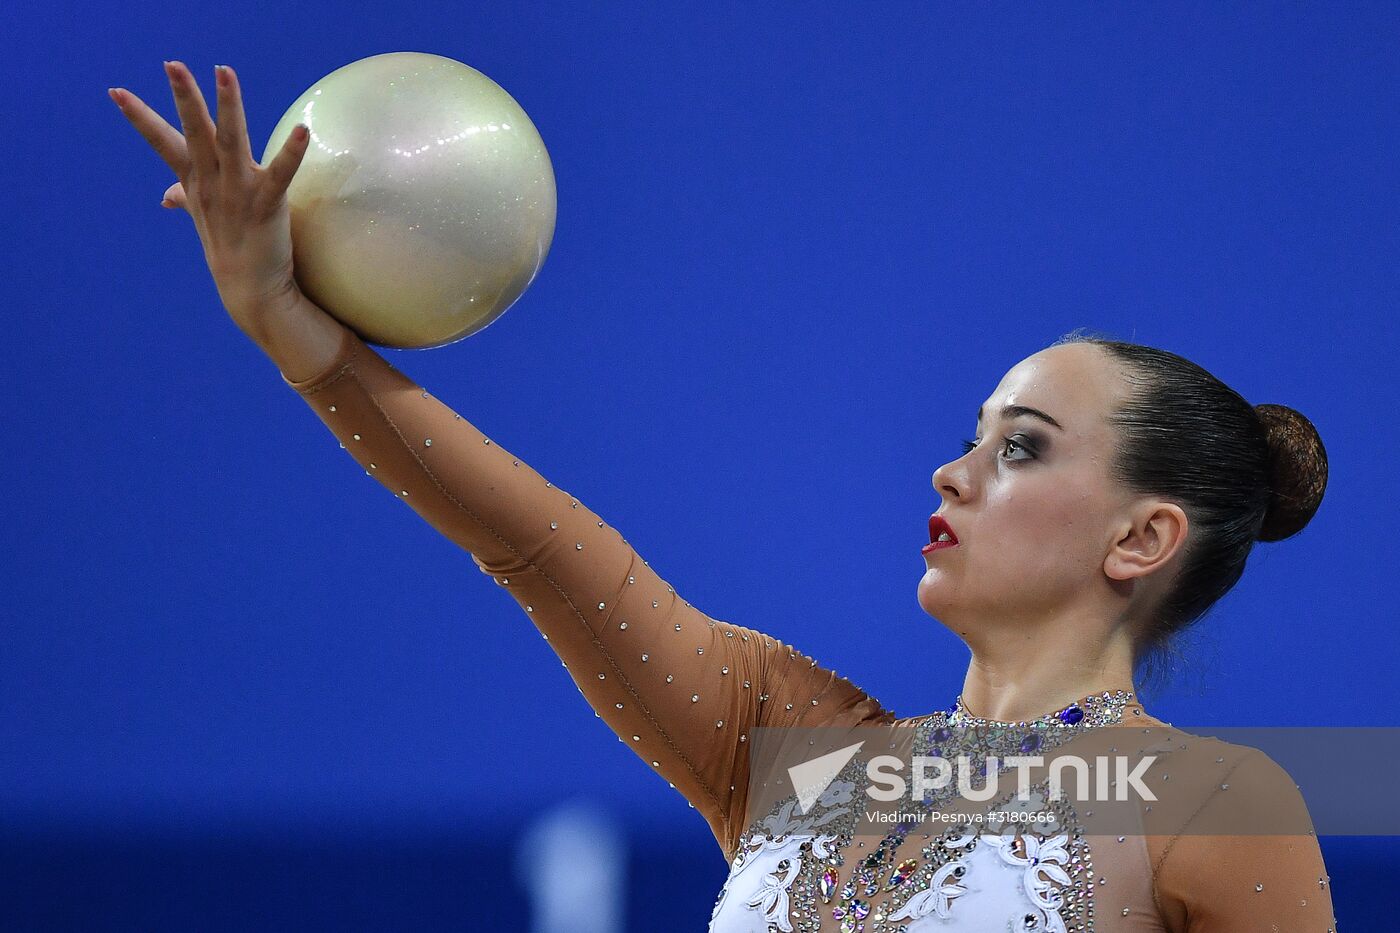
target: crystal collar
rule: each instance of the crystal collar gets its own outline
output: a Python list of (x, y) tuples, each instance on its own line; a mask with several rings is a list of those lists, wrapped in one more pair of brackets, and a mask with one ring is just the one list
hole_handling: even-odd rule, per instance
[(1118, 690), (1089, 694), (1057, 710), (1031, 720), (1012, 722), (975, 717), (968, 710), (960, 693), (947, 718), (948, 726), (958, 726), (1022, 730), (1053, 727), (1080, 726), (1087, 728), (1121, 721), (1124, 708), (1134, 704), (1135, 695), (1132, 691)]

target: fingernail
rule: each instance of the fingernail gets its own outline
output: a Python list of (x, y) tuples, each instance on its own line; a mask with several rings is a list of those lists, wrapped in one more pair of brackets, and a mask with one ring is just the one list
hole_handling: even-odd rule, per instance
[(228, 84), (229, 79), (227, 70), (227, 66), (223, 65), (215, 65), (216, 81), (220, 86), (224, 86)]
[(161, 202), (161, 207), (172, 207), (173, 203), (170, 199), (164, 198)]

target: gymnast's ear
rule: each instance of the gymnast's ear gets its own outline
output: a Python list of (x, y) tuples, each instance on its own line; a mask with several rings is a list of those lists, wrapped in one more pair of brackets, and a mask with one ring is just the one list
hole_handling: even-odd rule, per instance
[(1146, 576), (1165, 568), (1185, 546), (1189, 529), (1189, 521), (1184, 510), (1178, 504), (1162, 500), (1144, 500), (1126, 514), (1119, 528), (1118, 534), (1104, 560), (1104, 571), (1113, 580), (1128, 580)]

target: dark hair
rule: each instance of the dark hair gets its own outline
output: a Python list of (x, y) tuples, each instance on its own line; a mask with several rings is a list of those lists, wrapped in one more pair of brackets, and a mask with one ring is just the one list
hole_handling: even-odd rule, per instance
[(1320, 506), (1327, 480), (1327, 453), (1313, 424), (1295, 409), (1273, 404), (1253, 405), (1202, 367), (1169, 351), (1082, 333), (1082, 328), (1060, 337), (1053, 345), (1084, 342), (1099, 347), (1118, 363), (1130, 387), (1128, 400), (1109, 417), (1119, 430), (1112, 472), (1127, 489), (1175, 501), (1187, 513), (1190, 529), (1177, 576), (1151, 623), (1139, 635), (1134, 665), (1155, 675), (1168, 660), (1174, 636), (1195, 623), (1239, 580), (1255, 541), (1278, 541), (1300, 532)]

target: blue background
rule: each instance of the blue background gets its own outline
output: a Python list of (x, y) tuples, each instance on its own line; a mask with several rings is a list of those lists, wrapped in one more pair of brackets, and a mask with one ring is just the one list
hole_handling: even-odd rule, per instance
[[(132, 90), (179, 127), (161, 59), (187, 62), (212, 103), (216, 62), (239, 70), (255, 154), (288, 104), (321, 76), (358, 58), (400, 49), (448, 55), (487, 73), (521, 102), (549, 146), (559, 190), (558, 229), (542, 273), (511, 311), (473, 338), (436, 351), (383, 351), (392, 362), (616, 527), (681, 595), (708, 613), (786, 638), (910, 716), (950, 704), (963, 680), (967, 649), (916, 605), (935, 467), (958, 455), (980, 405), (1010, 366), (1078, 325), (1175, 351), (1201, 363), (1252, 401), (1290, 404), (1314, 420), (1328, 448), (1332, 478), (1320, 513), (1297, 538), (1256, 548), (1245, 575), (1186, 648), (1192, 662), (1147, 703), (1163, 719), (1199, 725), (1397, 725), (1394, 482), (1400, 431), (1394, 423), (1400, 120), (1400, 8), (1393, 4), (1074, 4), (1032, 12), (1016, 4), (547, 4), (261, 4), (31, 5), (12, 11), (6, 51), (9, 361), (4, 369), (6, 498), (0, 717), (0, 927), (7, 929), (526, 929), (521, 867), (512, 834), (560, 800), (585, 801), (618, 826), (629, 846), (628, 929), (702, 929), (727, 868), (700, 817), (598, 722), (523, 614), (464, 554), (365, 476), (222, 310), (189, 215), (157, 204), (174, 177), (106, 96), (109, 84)], [(1341, 929), (1378, 929), (1385, 839), (1323, 839)]]

